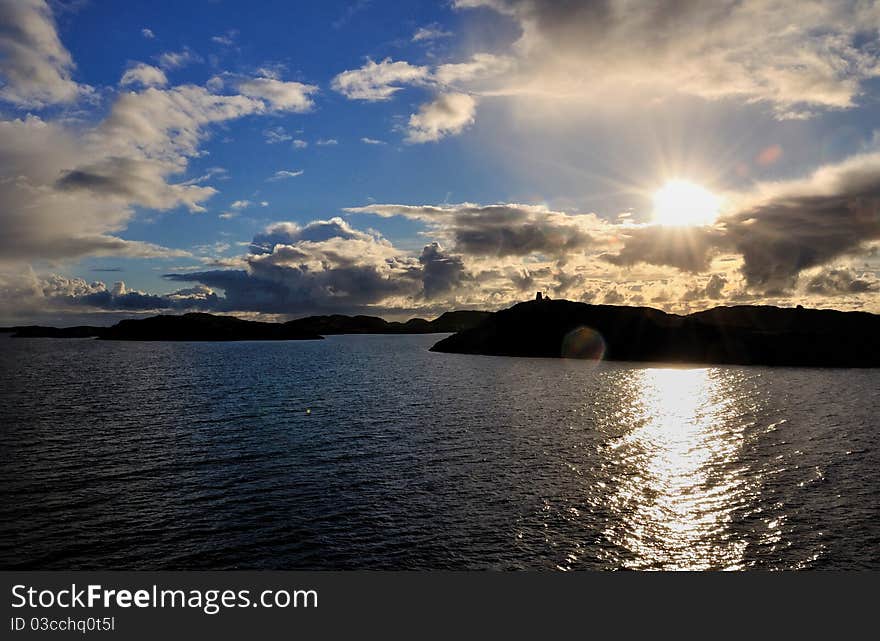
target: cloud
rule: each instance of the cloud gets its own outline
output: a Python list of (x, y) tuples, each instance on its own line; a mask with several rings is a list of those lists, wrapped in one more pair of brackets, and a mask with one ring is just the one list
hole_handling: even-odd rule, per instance
[(716, 300), (724, 298), (723, 290), (729, 281), (724, 274), (712, 274), (706, 282), (687, 290), (681, 298), (685, 301), (707, 300), (705, 299)]
[(0, 222), (4, 231), (0, 238), (0, 255), (7, 261), (15, 260), (72, 258), (90, 254), (114, 254), (146, 256), (170, 255), (175, 252), (152, 245), (123, 240), (111, 234), (124, 228), (132, 213), (129, 206), (140, 199), (162, 206), (180, 202), (192, 204), (200, 197), (210, 195), (201, 186), (165, 185), (161, 179), (161, 169), (132, 160), (118, 163), (97, 161), (90, 145), (101, 146), (99, 138), (87, 145), (62, 125), (45, 121), (35, 116), (24, 118), (0, 122), (0, 137), (4, 142), (0, 152), (0, 166), (3, 176), (0, 180)]
[(344, 209), (352, 213), (368, 213), (384, 217), (401, 216), (426, 223), (434, 234), (453, 244), (456, 252), (467, 255), (505, 257), (535, 254), (563, 258), (573, 253), (582, 252), (592, 245), (591, 231), (602, 229), (603, 225), (593, 214), (570, 215), (549, 210), (541, 206), (514, 204), (482, 205), (464, 204), (435, 206), (429, 205), (413, 206), (409, 205), (377, 204)]
[(537, 99), (545, 98), (583, 100), (602, 103), (639, 96), (692, 95), (707, 99), (732, 98), (747, 102), (761, 102), (771, 105), (779, 118), (808, 116), (816, 109), (839, 109), (853, 107), (865, 81), (880, 75), (879, 52), (874, 45), (874, 35), (880, 25), (880, 8), (873, 2), (801, 2), (797, 0), (728, 0), (709, 2), (668, 0), (651, 3), (635, 12), (626, 0), (587, 2), (548, 0), (455, 0), (457, 9), (485, 7), (512, 18), (522, 32), (511, 48), (518, 65), (495, 90), (497, 94)]
[(237, 200), (230, 204), (230, 208), (234, 210), (241, 210), (249, 207), (253, 205), (252, 201), (246, 200)]
[(45, 0), (0, 0), (0, 99), (23, 108), (40, 108), (56, 104), (71, 103), (93, 91), (89, 86), (79, 84), (71, 78), (75, 67), (72, 57), (59, 38), (51, 10)]
[(868, 242), (880, 239), (880, 154), (868, 154), (851, 158), (841, 163), (820, 168), (806, 179), (759, 185), (755, 194), (735, 212), (725, 217), (726, 235), (737, 252), (743, 256), (743, 273), (749, 286), (767, 291), (790, 289), (802, 270), (827, 264), (838, 258), (863, 251)]
[(853, 270), (844, 268), (824, 270), (813, 276), (806, 284), (805, 291), (810, 294), (826, 296), (834, 296), (880, 292), (880, 281), (875, 274), (866, 273), (857, 275)]
[(201, 57), (188, 48), (184, 48), (183, 50), (175, 52), (171, 51), (162, 53), (158, 57), (159, 64), (163, 69), (170, 70), (178, 69), (194, 63), (198, 63), (202, 61)]
[(138, 84), (144, 87), (156, 86), (161, 87), (167, 85), (168, 80), (164, 72), (160, 69), (156, 67), (142, 63), (139, 63), (134, 66), (126, 70), (118, 83), (122, 86), (128, 86)]
[(476, 53), (467, 62), (442, 64), (433, 69), (426, 66), (416, 66), (404, 61), (392, 61), (389, 57), (379, 63), (369, 60), (360, 69), (344, 71), (335, 77), (332, 84), (334, 89), (352, 100), (377, 101), (389, 100), (406, 85), (417, 85), (434, 88), (439, 92), (432, 102), (421, 105), (418, 112), (410, 116), (407, 128), (407, 142), (420, 143), (436, 141), (449, 135), (459, 134), (474, 121), (476, 100), (471, 93), (460, 88), (476, 80), (500, 74), (511, 67), (511, 58), (487, 53)]
[(318, 139), (315, 144), (319, 146), (333, 146), (338, 145), (338, 139), (329, 138), (331, 139)]
[(393, 61), (389, 57), (378, 63), (369, 59), (360, 69), (344, 71), (333, 78), (331, 86), (334, 90), (342, 94), (349, 99), (373, 102), (389, 100), (404, 85), (417, 83), (427, 80), (429, 76), (429, 68), (424, 66), (415, 66), (403, 61)]
[(266, 180), (269, 181), (278, 181), (300, 176), (304, 173), (304, 170), (277, 170), (271, 177)]
[(423, 294), (426, 299), (430, 300), (446, 296), (469, 281), (470, 277), (465, 267), (462, 257), (445, 253), (438, 243), (434, 242), (424, 247), (419, 259), (422, 269)]
[(673, 267), (686, 272), (698, 273), (707, 271), (710, 267), (712, 258), (720, 251), (719, 247), (727, 244), (724, 233), (712, 227), (669, 227), (653, 225), (620, 228), (620, 235), (624, 240), (624, 247), (616, 254), (607, 254), (602, 257), (609, 262), (621, 266), (631, 266), (641, 263)]
[(58, 190), (70, 192), (88, 192), (94, 195), (117, 197), (124, 201), (153, 209), (166, 210), (183, 204), (191, 211), (205, 211), (199, 203), (213, 195), (217, 191), (210, 187), (169, 183), (164, 179), (169, 172), (169, 167), (162, 163), (151, 160), (112, 156), (94, 163), (64, 172), (54, 185)]
[(197, 282), (213, 289), (223, 289), (225, 296), (217, 301), (215, 308), (224, 311), (253, 311), (288, 314), (310, 312), (363, 310), (370, 306), (417, 298), (422, 292), (422, 269), (418, 260), (402, 254), (383, 238), (353, 229), (339, 217), (328, 220), (315, 221), (304, 226), (288, 222), (276, 223), (254, 237), (244, 270), (216, 270), (200, 272), (167, 274), (166, 278), (173, 281)]
[(283, 126), (275, 126), (262, 131), (267, 144), (277, 144), (288, 141), (293, 140), (293, 136), (287, 133)]
[(372, 0), (356, 0), (347, 5), (342, 15), (336, 20), (332, 22), (333, 29), (340, 29), (349, 23), (356, 15), (369, 8)]
[(304, 227), (294, 222), (280, 222), (271, 224), (262, 232), (255, 235), (250, 246), (250, 252), (254, 254), (271, 254), (277, 245), (294, 245), (300, 241), (320, 242), (335, 238), (367, 241), (372, 240), (373, 236), (355, 229), (338, 216), (327, 220), (313, 221)]
[(294, 139), (292, 142), (292, 146), (296, 149), (303, 149), (308, 147), (308, 142), (304, 140), (300, 139)]
[(452, 85), (458, 83), (469, 82), (479, 79), (484, 79), (501, 74), (513, 68), (514, 64), (513, 60), (506, 56), (501, 56), (488, 53), (475, 53), (469, 61), (458, 63), (450, 63), (439, 65), (433, 73), (433, 79), (437, 82), (444, 85)]
[(452, 32), (442, 30), (438, 25), (429, 25), (431, 26), (421, 27), (416, 30), (411, 39), (412, 42), (424, 42), (447, 38), (453, 36)]
[(704, 272), (709, 269), (713, 257), (723, 254), (739, 255), (742, 260), (741, 272), (748, 288), (767, 293), (790, 291), (794, 288), (802, 271), (829, 264), (839, 258), (864, 252), (870, 242), (880, 239), (880, 153), (855, 156), (838, 164), (821, 167), (805, 179), (771, 183), (758, 183), (751, 193), (740, 194), (715, 227), (669, 228), (653, 225), (622, 227), (623, 248), (616, 254), (606, 255), (605, 259), (617, 265), (628, 266), (643, 263), (672, 266), (688, 272)]
[(238, 30), (233, 29), (227, 31), (223, 34), (216, 35), (211, 37), (211, 41), (215, 43), (220, 45), (229, 47), (234, 45), (239, 34)]
[(382, 145), (386, 144), (384, 141), (377, 139), (366, 137), (359, 138), (362, 143), (370, 145)]
[[(204, 202), (217, 192), (205, 182), (218, 176), (216, 167), (200, 177), (181, 180), (191, 158), (201, 155), (201, 146), (211, 126), (242, 117), (288, 110), (284, 102), (234, 93), (223, 95), (190, 84), (167, 88), (154, 86), (118, 93), (101, 121), (91, 124), (66, 119), (46, 120), (34, 115), (0, 121), (0, 203), (0, 227), (0, 263), (6, 265), (37, 260), (57, 261), (92, 255), (118, 255), (142, 257), (187, 256), (186, 251), (120, 238), (139, 206), (164, 212), (182, 206), (192, 212), (204, 211)], [(0, 3), (5, 18), (0, 31), (0, 39), (5, 45), (26, 43), (40, 55), (51, 45), (61, 47), (53, 22), (42, 4), (29, 2)], [(145, 80), (144, 71), (153, 75), (150, 84), (155, 84), (161, 71), (145, 66), (126, 78)], [(29, 58), (19, 50), (1, 64), (15, 64)], [(11, 82), (3, 90), (21, 90), (21, 86)], [(70, 60), (66, 52), (55, 60)], [(40, 78), (47, 87), (55, 81)], [(73, 63), (55, 67), (69, 70)]]
[(469, 95), (461, 93), (448, 93), (440, 95), (432, 102), (421, 105), (418, 113), (411, 116), (408, 122), (406, 141), (412, 143), (420, 143), (437, 141), (449, 135), (457, 134), (473, 123), (476, 106), (476, 101)]
[(152, 39), (156, 38), (154, 33), (151, 29), (147, 28), (142, 28), (141, 31), (142, 36), (147, 39)]
[(309, 111), (313, 108), (314, 104), (310, 96), (319, 90), (317, 86), (293, 81), (282, 81), (275, 78), (260, 77), (243, 81), (238, 84), (238, 90), (242, 95), (267, 101), (273, 110), (294, 112), (301, 113)]
[[(327, 220), (317, 220), (304, 225), (292, 222), (274, 223), (254, 237), (247, 255), (237, 260), (244, 268), (169, 273), (165, 276), (169, 281), (197, 283), (218, 295), (203, 302), (190, 300), (186, 303), (198, 309), (225, 312), (254, 312), (272, 314), (337, 313), (382, 313), (386, 310), (442, 310), (460, 305), (499, 306), (521, 295), (510, 287), (509, 276), (502, 272), (474, 274), (466, 263), (466, 256), (443, 249), (438, 242), (430, 242), (415, 256), (395, 247), (378, 233), (360, 231), (338, 216)], [(550, 270), (536, 269), (533, 273), (545, 276)]]
[[(102, 281), (89, 282), (80, 278), (69, 278), (55, 274), (40, 276), (25, 272), (19, 282), (18, 294), (26, 308), (60, 311), (81, 308), (93, 310), (136, 311), (186, 310), (194, 308), (210, 308), (217, 305), (217, 295), (209, 288), (200, 285), (193, 288), (179, 290), (166, 295), (151, 294), (136, 290), (130, 290), (123, 281), (118, 281), (109, 287)], [(2, 275), (0, 277), (0, 300), (9, 295), (9, 291), (4, 291)]]

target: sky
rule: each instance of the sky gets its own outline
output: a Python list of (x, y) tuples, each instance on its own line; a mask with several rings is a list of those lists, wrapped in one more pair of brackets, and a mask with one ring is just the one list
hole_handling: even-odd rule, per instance
[(766, 304), (880, 312), (880, 3), (867, 0), (677, 0), (634, 3), (628, 0), (347, 0), (314, 2), (207, 0), (178, 1), (0, 0), (0, 324), (109, 324), (121, 318), (164, 312), (204, 311), (273, 320), (328, 313), (365, 313), (389, 318), (432, 317), (451, 309), (499, 309), (543, 291), (552, 297), (593, 303), (647, 306), (681, 314), (722, 305)]

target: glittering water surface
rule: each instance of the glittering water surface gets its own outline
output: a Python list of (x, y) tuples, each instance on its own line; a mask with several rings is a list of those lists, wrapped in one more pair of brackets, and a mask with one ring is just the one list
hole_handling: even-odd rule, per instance
[(740, 367), (670, 368), (633, 364), (432, 354), (426, 350), (440, 336), (339, 336), (316, 342), (146, 343), (0, 338), (0, 392), (2, 428), (0, 447), (0, 568), (506, 568), (597, 569), (879, 568), (880, 560), (879, 371)]

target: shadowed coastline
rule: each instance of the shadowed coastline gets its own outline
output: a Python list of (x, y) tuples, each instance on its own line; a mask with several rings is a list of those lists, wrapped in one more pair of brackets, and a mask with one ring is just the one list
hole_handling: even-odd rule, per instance
[(765, 306), (720, 307), (684, 316), (669, 314), (652, 308), (593, 305), (562, 300), (534, 300), (497, 312), (477, 326), (441, 340), (430, 349), (436, 352), (528, 357), (565, 357), (657, 362), (826, 367), (880, 367), (880, 316), (868, 313)]
[(295, 340), (308, 340), (321, 339), (324, 335), (347, 334), (410, 334), (451, 333), (472, 327), (488, 317), (491, 312), (465, 311), (446, 312), (433, 321), (417, 318), (404, 322), (389, 322), (377, 317), (336, 315), (307, 317), (283, 323), (260, 322), (203, 313), (191, 313), (180, 315), (159, 315), (143, 319), (126, 319), (110, 327), (80, 326), (61, 328), (38, 326), (25, 326), (0, 328), (2, 332), (11, 333), (13, 338), (96, 338), (108, 340), (164, 341)]
[(124, 320), (110, 327), (79, 326), (66, 328), (27, 326), (2, 329), (15, 337), (94, 338), (108, 340), (167, 341), (315, 340), (327, 335), (348, 334), (411, 334), (452, 333), (431, 347), (431, 351), (502, 356), (572, 358), (654, 362), (829, 367), (880, 367), (880, 316), (868, 313), (761, 306), (720, 307), (683, 316), (650, 308), (600, 305), (545, 299), (521, 303), (500, 312), (461, 311), (447, 312), (432, 321), (417, 318), (402, 322), (390, 322), (377, 317), (336, 315), (307, 317), (283, 323), (260, 322), (203, 313), (193, 313)]

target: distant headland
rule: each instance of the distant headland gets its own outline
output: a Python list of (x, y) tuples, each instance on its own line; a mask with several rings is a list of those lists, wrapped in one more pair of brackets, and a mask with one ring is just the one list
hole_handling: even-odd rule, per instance
[(655, 362), (828, 367), (880, 367), (880, 316), (868, 313), (765, 306), (720, 307), (684, 316), (669, 314), (652, 308), (598, 305), (543, 298), (539, 295), (537, 299), (497, 312), (475, 327), (461, 331), (438, 342), (430, 350), (438, 352), (530, 357), (562, 357)]
[(181, 315), (159, 315), (142, 319), (129, 319), (121, 321), (111, 327), (81, 326), (62, 328), (39, 326), (19, 326), (0, 329), (16, 338), (97, 338), (107, 340), (168, 341), (300, 340), (321, 340), (325, 335), (346, 334), (409, 334), (452, 333), (473, 327), (489, 316), (491, 312), (473, 311), (453, 311), (445, 313), (432, 321), (416, 318), (403, 322), (389, 322), (379, 317), (334, 315), (305, 317), (284, 323), (261, 322), (204, 313), (189, 313)]

